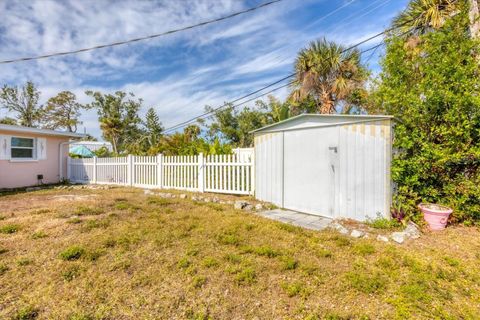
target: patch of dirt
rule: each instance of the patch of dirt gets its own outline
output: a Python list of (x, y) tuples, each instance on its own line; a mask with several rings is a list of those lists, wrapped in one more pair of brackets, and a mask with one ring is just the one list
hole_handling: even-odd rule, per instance
[(97, 197), (97, 195), (78, 195), (68, 194), (66, 195), (59, 195), (51, 197), (52, 200), (57, 201), (80, 201), (89, 200), (93, 198)]

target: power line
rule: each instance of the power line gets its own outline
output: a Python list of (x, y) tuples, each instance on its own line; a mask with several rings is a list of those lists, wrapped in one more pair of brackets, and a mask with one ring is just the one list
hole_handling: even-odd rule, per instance
[(233, 13), (229, 15), (214, 19), (205, 21), (200, 23), (184, 27), (142, 37), (135, 38), (123, 41), (120, 41), (91, 47), (68, 51), (58, 52), (43, 55), (18, 58), (7, 60), (0, 60), (0, 64), (5, 64), (42, 59), (59, 56), (63, 56), (75, 54), (109, 47), (113, 47), (146, 40), (164, 36), (188, 30), (218, 22), (225, 20), (244, 14), (251, 12), (270, 5), (283, 1), (284, 0), (271, 0), (273, 1), (266, 2), (254, 7), (237, 12)]

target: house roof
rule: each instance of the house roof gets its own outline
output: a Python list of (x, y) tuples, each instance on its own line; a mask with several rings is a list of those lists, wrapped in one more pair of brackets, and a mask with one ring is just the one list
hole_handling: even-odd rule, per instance
[(12, 125), (0, 124), (0, 131), (16, 132), (20, 133), (35, 134), (53, 136), (59, 136), (77, 138), (83, 138), (87, 136), (83, 134), (82, 134), (63, 131), (58, 131), (46, 129), (42, 129), (22, 126), (14, 125)]
[(99, 141), (80, 140), (80, 141), (75, 142), (70, 145), (90, 145), (105, 146), (103, 145), (111, 146), (111, 142)]
[(361, 115), (325, 114), (303, 114), (278, 122), (252, 131), (249, 133), (254, 133), (273, 132), (320, 127), (347, 124), (363, 123), (381, 120), (393, 120), (395, 117), (388, 115)]

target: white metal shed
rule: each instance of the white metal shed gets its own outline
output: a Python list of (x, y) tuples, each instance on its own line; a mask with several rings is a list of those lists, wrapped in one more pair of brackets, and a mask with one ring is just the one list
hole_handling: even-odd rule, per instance
[(257, 199), (270, 202), (280, 207), (306, 213), (336, 218), (349, 218), (361, 221), (380, 216), (390, 218), (391, 192), (390, 166), (392, 150), (392, 116), (354, 115), (324, 115), (304, 114), (254, 131), (255, 151), (255, 194)]

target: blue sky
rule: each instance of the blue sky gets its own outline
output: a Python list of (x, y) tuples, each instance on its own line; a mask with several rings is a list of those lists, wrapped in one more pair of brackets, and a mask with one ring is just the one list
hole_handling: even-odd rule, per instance
[[(284, 0), (279, 3), (215, 24), (188, 31), (124, 46), (88, 52), (72, 56), (0, 65), (0, 84), (21, 85), (28, 80), (34, 81), (42, 92), (42, 102), (64, 89), (75, 93), (80, 101), (85, 103), (90, 101), (84, 90), (99, 90), (104, 92), (129, 91), (144, 100), (144, 113), (149, 106), (156, 109), (166, 128), (203, 112), (205, 105), (217, 106), (276, 80), (292, 72), (296, 53), (313, 40), (325, 37), (348, 46), (381, 31), (390, 25), (391, 19), (407, 6), (408, 0)], [(158, 33), (226, 15), (265, 2), (265, 0), (230, 0), (96, 1), (2, 0), (0, 4), (0, 60), (81, 48)], [(94, 110), (81, 115), (87, 132), (97, 137), (101, 135)], [(378, 59), (383, 53), (382, 49), (364, 54), (363, 61), (375, 72), (379, 72)], [(288, 93), (286, 88), (273, 94), (283, 99)], [(379, 43), (379, 38), (364, 45), (361, 49), (366, 49)], [(0, 116), (6, 116), (5, 110), (0, 110)]]

